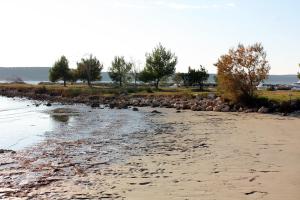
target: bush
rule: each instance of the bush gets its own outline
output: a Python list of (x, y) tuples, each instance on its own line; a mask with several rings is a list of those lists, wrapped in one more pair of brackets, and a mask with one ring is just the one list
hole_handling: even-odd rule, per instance
[(44, 86), (40, 87), (39, 88), (35, 90), (35, 94), (44, 94), (48, 92), (47, 88)]
[(62, 92), (62, 96), (69, 97), (75, 97), (79, 96), (82, 92), (81, 89), (77, 88), (73, 88), (66, 90)]
[(252, 101), (255, 97), (255, 92), (259, 83), (267, 78), (270, 69), (270, 65), (266, 59), (266, 54), (261, 44), (256, 44), (246, 47), (240, 43), (236, 49), (230, 49), (228, 54), (221, 56), (217, 63), (215, 65), (218, 71), (217, 75), (218, 83), (218, 88), (222, 96), (234, 102), (246, 101), (247, 102)]

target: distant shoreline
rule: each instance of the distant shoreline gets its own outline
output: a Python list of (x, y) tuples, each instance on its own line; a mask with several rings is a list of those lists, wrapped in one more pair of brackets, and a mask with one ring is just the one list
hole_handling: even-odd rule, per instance
[[(8, 80), (10, 80), (17, 77), (20, 77), (23, 81), (28, 82), (47, 82), (49, 81), (48, 76), (48, 74), (50, 67), (0, 67), (0, 82), (4, 82)], [(266, 84), (288, 84), (286, 85), (292, 84), (298, 81), (297, 76), (297, 75), (288, 74), (286, 75), (270, 75), (268, 80), (265, 81)], [(102, 81), (100, 82), (112, 82), (108, 74), (108, 72), (103, 72), (101, 73), (102, 77)], [(210, 83), (215, 83), (214, 76), (217, 74), (211, 73), (209, 77), (207, 82)]]

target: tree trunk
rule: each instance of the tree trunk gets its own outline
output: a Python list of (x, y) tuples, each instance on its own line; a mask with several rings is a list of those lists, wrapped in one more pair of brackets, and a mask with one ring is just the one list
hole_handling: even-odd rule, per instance
[(203, 83), (201, 82), (199, 82), (199, 87), (200, 91), (203, 91)]
[(160, 88), (159, 87), (159, 84), (160, 80), (158, 79), (157, 78), (155, 85), (156, 89)]
[(66, 80), (64, 78), (64, 87), (66, 87)]
[(89, 78), (87, 81), (88, 82), (88, 86), (91, 87), (91, 83)]

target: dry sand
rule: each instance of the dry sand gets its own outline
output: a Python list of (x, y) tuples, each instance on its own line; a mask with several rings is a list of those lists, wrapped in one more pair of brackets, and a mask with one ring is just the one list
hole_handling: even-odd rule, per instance
[[(178, 113), (172, 109), (159, 109), (162, 113), (151, 117), (156, 122), (170, 124), (173, 128), (153, 136), (148, 142), (147, 153), (141, 156), (133, 156), (126, 163), (109, 166), (96, 173), (78, 175), (71, 179), (55, 182), (48, 186), (40, 188), (30, 193), (31, 197), (38, 199), (125, 199), (135, 200), (200, 199), (202, 200), (225, 199), (245, 199), (300, 200), (300, 117), (285, 117), (273, 115), (234, 113), (199, 112), (185, 111)], [(149, 107), (143, 110), (149, 111)]]

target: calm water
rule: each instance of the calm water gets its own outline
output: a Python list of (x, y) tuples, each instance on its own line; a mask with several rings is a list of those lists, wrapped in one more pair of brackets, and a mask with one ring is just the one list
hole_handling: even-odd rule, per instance
[[(38, 108), (34, 104), (35, 102), (23, 99), (15, 99), (3, 97), (0, 96), (0, 149), (5, 149), (20, 150), (29, 147), (46, 139), (57, 138), (65, 140), (76, 140), (81, 138), (95, 136), (95, 134), (104, 139), (109, 139), (113, 137), (117, 138), (125, 134), (129, 134), (147, 129), (147, 125), (144, 119), (144, 114), (140, 112), (135, 112), (128, 110), (93, 109), (87, 106), (82, 105), (64, 106), (58, 104), (51, 107), (47, 107), (41, 104)], [(65, 109), (66, 111), (57, 113), (53, 111), (59, 109)]]

